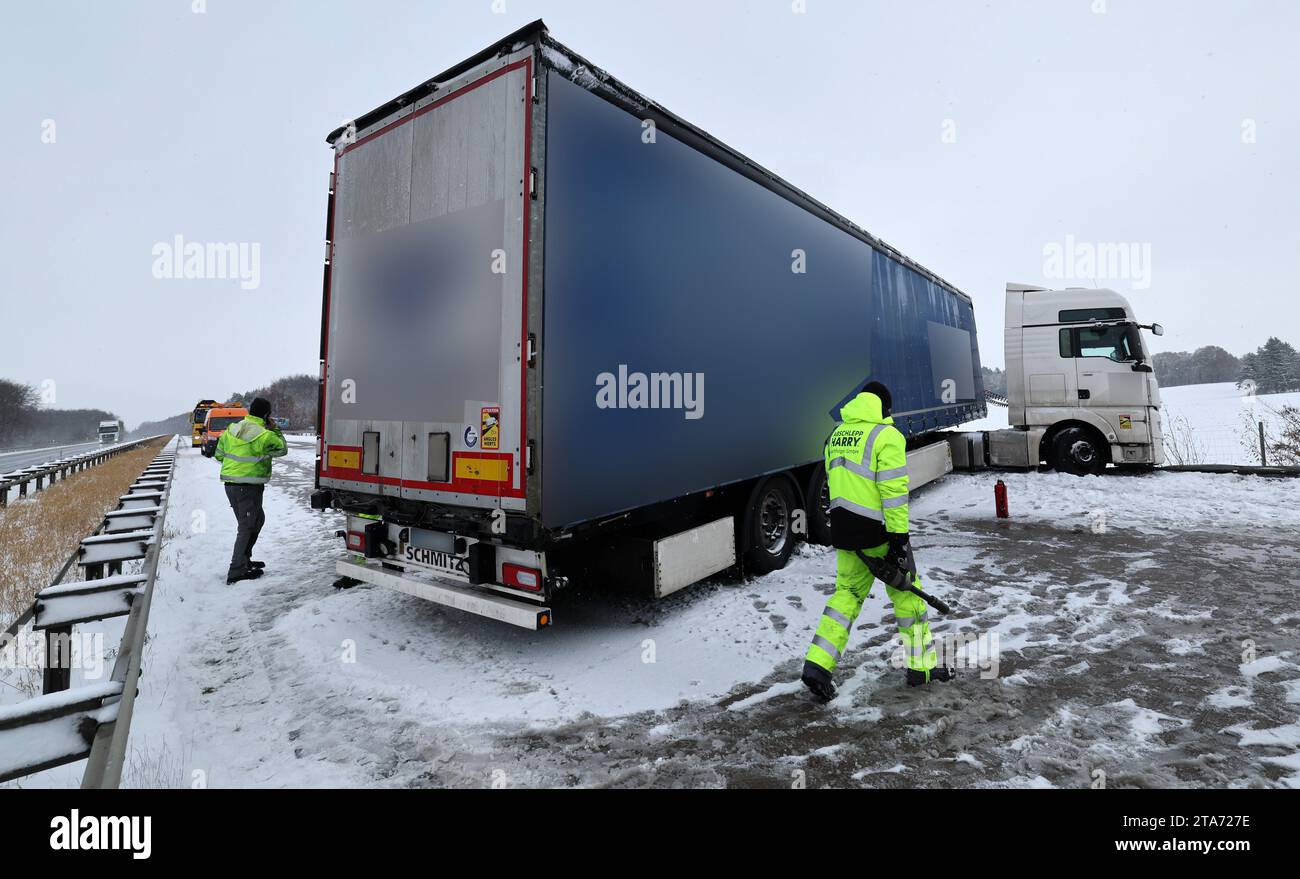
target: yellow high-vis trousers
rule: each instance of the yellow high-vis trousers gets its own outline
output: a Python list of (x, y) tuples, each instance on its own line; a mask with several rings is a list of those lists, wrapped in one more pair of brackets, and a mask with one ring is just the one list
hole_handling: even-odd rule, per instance
[[(829, 599), (806, 655), (806, 659), (829, 672), (834, 671), (847, 645), (850, 631), (875, 580), (867, 565), (852, 550), (836, 550), (837, 572), (835, 593)], [(937, 655), (927, 620), (928, 606), (915, 593), (893, 589), (886, 584), (887, 595), (892, 601), (897, 624), (905, 654), (907, 669), (929, 672), (937, 665)], [(866, 555), (877, 558), (882, 557), (888, 552), (888, 543), (862, 551)], [(920, 586), (920, 579), (917, 575), (915, 585)]]

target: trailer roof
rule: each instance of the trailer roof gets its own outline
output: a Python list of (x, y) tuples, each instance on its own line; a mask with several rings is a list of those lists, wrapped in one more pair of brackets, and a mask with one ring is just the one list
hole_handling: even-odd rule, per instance
[[(439, 90), (442, 86), (474, 67), (517, 50), (530, 42), (538, 45), (541, 62), (587, 89), (641, 117), (653, 119), (657, 128), (678, 138), (709, 156), (874, 247), (973, 305), (971, 297), (934, 272), (917, 263), (897, 249), (805, 192), (716, 138), (623, 83), (552, 37), (542, 19), (538, 19), (390, 101), (353, 120), (354, 130), (361, 131)], [(332, 130), (326, 139), (332, 147), (349, 126), (345, 125)]]

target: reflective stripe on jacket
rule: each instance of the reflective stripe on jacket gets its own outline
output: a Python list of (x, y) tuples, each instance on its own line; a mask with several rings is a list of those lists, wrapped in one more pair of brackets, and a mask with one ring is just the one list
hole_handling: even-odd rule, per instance
[(889, 534), (907, 534), (909, 529), (908, 504), (908, 481), (905, 438), (893, 425), (893, 418), (883, 416), (881, 399), (874, 394), (863, 392), (841, 408), (842, 422), (828, 438), (825, 450), (825, 462), (831, 509), (832, 544), (839, 549), (865, 549), (885, 543)]
[(273, 458), (287, 454), (287, 446), (280, 432), (266, 427), (262, 419), (250, 415), (223, 431), (218, 440), (214, 457), (222, 463), (220, 476), (223, 482), (250, 484), (265, 484), (270, 478)]

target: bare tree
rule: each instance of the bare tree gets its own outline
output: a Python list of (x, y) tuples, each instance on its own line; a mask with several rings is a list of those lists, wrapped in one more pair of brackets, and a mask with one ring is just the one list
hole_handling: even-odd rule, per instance
[(1166, 421), (1164, 433), (1164, 449), (1170, 463), (1176, 465), (1188, 465), (1205, 463), (1206, 453), (1204, 446), (1198, 441), (1191, 426), (1183, 416), (1175, 416)]
[(1276, 409), (1267, 407), (1274, 416), (1274, 424), (1270, 425), (1265, 437), (1269, 464), (1284, 466), (1300, 466), (1300, 407), (1288, 404)]
[(0, 379), (0, 448), (7, 447), (17, 441), (29, 424), (38, 402), (37, 390), (31, 386), (7, 380)]

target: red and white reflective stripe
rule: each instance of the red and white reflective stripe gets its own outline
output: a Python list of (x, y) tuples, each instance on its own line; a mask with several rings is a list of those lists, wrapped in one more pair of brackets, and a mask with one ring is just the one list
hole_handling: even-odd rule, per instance
[(542, 579), (540, 570), (510, 563), (504, 563), (502, 567), (502, 577), (504, 585), (529, 591), (540, 592), (542, 587)]

